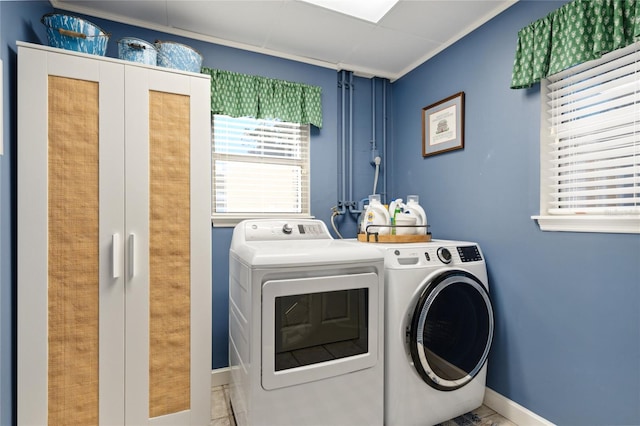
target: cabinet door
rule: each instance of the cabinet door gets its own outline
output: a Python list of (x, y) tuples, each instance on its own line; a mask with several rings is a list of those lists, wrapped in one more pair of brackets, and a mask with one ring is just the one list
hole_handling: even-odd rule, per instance
[(124, 78), (124, 68), (121, 64), (21, 47), (18, 54), (18, 360), (18, 424), (122, 424), (124, 420), (124, 271), (122, 267), (124, 216), (124, 122), (122, 113)]
[(209, 80), (184, 74), (141, 67), (126, 67), (125, 78), (126, 216), (127, 253), (126, 314), (126, 422), (130, 424), (154, 423), (163, 424), (208, 424), (210, 420), (211, 327), (210, 166), (210, 97)]

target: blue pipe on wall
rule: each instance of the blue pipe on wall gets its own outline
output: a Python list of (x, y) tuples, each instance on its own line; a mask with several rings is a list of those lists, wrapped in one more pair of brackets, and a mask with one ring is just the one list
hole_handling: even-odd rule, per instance
[[(338, 205), (332, 209), (334, 216), (341, 215), (348, 213), (358, 215), (363, 212), (363, 199), (359, 202), (354, 200), (355, 194), (354, 183), (354, 165), (357, 160), (354, 156), (354, 125), (353, 121), (354, 107), (354, 96), (355, 90), (353, 72), (341, 70), (339, 78), (341, 114), (340, 115), (340, 141), (339, 146), (341, 159), (340, 164), (340, 176), (338, 200)], [(387, 98), (387, 80), (383, 78), (378, 86), (378, 78), (373, 77), (371, 81), (371, 118), (372, 122), (371, 129), (371, 164), (374, 165), (374, 158), (379, 155), (379, 139), (377, 135), (377, 116), (381, 110), (382, 128), (382, 161), (379, 166), (382, 171), (386, 168), (386, 152), (387, 134), (386, 120), (387, 110), (386, 106)], [(380, 172), (378, 179), (382, 179), (381, 190), (375, 190), (381, 195), (383, 200), (386, 200), (387, 184), (386, 173)], [(377, 90), (380, 85), (382, 96), (382, 110), (378, 109), (377, 100)]]
[(353, 199), (353, 127), (353, 72), (342, 70), (340, 76), (339, 82), (341, 95), (341, 124), (340, 153), (341, 157), (340, 184), (337, 207), (333, 209), (334, 214), (340, 215), (344, 214), (348, 211), (351, 213), (360, 213), (356, 210), (357, 204)]
[(375, 85), (376, 79), (374, 76), (371, 80), (371, 84), (372, 110), (372, 133), (371, 146), (372, 154), (376, 149), (376, 93), (376, 89)]
[(339, 84), (341, 96), (341, 119), (339, 124), (341, 129), (340, 130), (341, 134), (339, 146), (339, 154), (341, 158), (341, 168), (339, 172), (340, 178), (338, 193), (338, 201), (337, 208), (333, 208), (335, 213), (341, 215), (346, 213), (345, 197), (346, 191), (346, 181), (345, 172), (346, 168), (345, 147), (346, 138), (344, 122), (345, 122), (345, 72), (343, 69), (340, 73), (340, 77)]
[(349, 72), (349, 113), (348, 117), (349, 125), (349, 134), (348, 138), (349, 152), (348, 157), (349, 159), (348, 164), (349, 186), (349, 190), (348, 197), (346, 202), (350, 208), (354, 206), (352, 202), (353, 198), (353, 143), (353, 72)]
[(383, 78), (382, 95), (382, 148), (383, 152), (382, 157), (382, 164), (381, 171), (383, 186), (382, 184), (381, 199), (383, 203), (388, 202), (387, 197), (387, 176), (386, 172), (387, 158), (387, 132), (386, 128), (387, 120), (387, 99), (386, 101), (387, 93), (387, 80)]

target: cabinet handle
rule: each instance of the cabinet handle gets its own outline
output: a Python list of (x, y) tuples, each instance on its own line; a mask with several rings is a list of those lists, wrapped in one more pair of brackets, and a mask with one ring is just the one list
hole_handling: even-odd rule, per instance
[(128, 269), (129, 267), (129, 273), (130, 277), (134, 277), (135, 273), (135, 236), (133, 233), (129, 234), (129, 249), (128, 247), (129, 254), (128, 258), (129, 262)]
[(120, 238), (118, 233), (112, 235), (112, 278), (120, 278), (121, 265), (120, 242)]

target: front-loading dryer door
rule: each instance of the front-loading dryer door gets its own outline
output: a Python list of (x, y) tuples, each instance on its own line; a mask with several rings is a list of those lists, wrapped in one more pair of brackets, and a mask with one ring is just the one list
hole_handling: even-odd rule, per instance
[(493, 310), (487, 290), (478, 278), (468, 272), (460, 270), (450, 270), (438, 275), (426, 284), (413, 313), (409, 335), (410, 353), (417, 371), (426, 383), (437, 389), (447, 391), (462, 387), (474, 378), (486, 362), (492, 340), (494, 327)]
[(262, 361), (261, 372), (263, 389), (270, 390), (325, 379), (372, 367), (378, 362), (378, 325), (379, 304), (384, 302), (378, 300), (379, 276), (372, 272), (285, 279), (270, 279), (262, 284)]

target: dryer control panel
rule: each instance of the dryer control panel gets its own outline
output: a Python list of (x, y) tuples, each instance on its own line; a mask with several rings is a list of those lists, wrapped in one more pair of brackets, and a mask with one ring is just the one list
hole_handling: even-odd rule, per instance
[(245, 241), (270, 241), (293, 240), (306, 240), (333, 239), (323, 221), (318, 220), (308, 219), (293, 219), (291, 220), (250, 220), (242, 222), (239, 226), (241, 226)]

